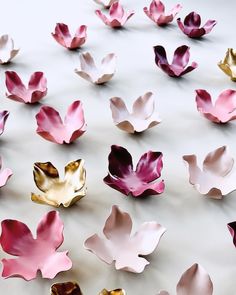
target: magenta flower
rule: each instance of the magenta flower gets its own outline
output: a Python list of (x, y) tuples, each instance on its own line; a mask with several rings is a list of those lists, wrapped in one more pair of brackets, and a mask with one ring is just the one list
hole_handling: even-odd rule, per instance
[(57, 42), (62, 46), (68, 49), (76, 49), (82, 46), (86, 41), (87, 35), (86, 30), (87, 32), (87, 26), (83, 25), (78, 28), (74, 36), (72, 37), (70, 33), (69, 29), (67, 25), (63, 23), (57, 23), (55, 28), (55, 32), (51, 34)]
[(163, 167), (162, 156), (162, 152), (154, 152), (150, 151), (142, 155), (138, 162), (135, 171), (133, 168), (132, 158), (129, 152), (125, 148), (115, 145), (111, 145), (111, 151), (108, 158), (109, 164), (109, 171), (108, 175), (104, 178), (104, 182), (108, 185), (114, 189), (119, 191), (127, 196), (130, 195), (134, 197), (138, 197), (150, 195), (155, 195), (163, 193), (165, 186), (163, 180), (159, 182), (155, 182), (161, 175), (161, 171)]
[(173, 21), (173, 20), (178, 13), (182, 8), (182, 5), (178, 4), (173, 7), (169, 13), (165, 13), (165, 7), (163, 3), (159, 0), (153, 0), (150, 5), (149, 9), (146, 7), (143, 8), (144, 13), (154, 22), (158, 25), (161, 26), (165, 25)]
[(197, 95), (196, 98), (196, 102), (198, 111), (206, 118), (211, 121), (217, 123), (226, 123), (228, 122), (236, 119), (236, 92), (235, 90), (231, 90), (229, 89), (222, 92), (217, 99), (215, 103), (215, 105), (213, 105), (212, 101), (211, 96), (207, 91), (202, 89), (197, 89), (199, 90), (196, 90)]
[(179, 77), (188, 73), (194, 70), (198, 66), (196, 62), (192, 62), (191, 66), (187, 66), (189, 62), (190, 56), (190, 49), (188, 46), (184, 45), (179, 47), (175, 50), (173, 60), (171, 64), (169, 64), (167, 59), (166, 52), (164, 47), (159, 45), (154, 47), (155, 59), (156, 65), (160, 68), (167, 74), (172, 77)]
[(36, 132), (45, 139), (52, 142), (60, 144), (66, 143), (68, 144), (72, 142), (82, 135), (86, 130), (86, 125), (81, 101), (75, 101), (68, 107), (67, 113), (63, 122), (61, 118), (59, 113), (54, 108), (47, 106), (43, 106), (40, 110), (36, 117), (38, 127)]
[(206, 34), (210, 33), (213, 28), (217, 23), (215, 20), (208, 20), (203, 27), (199, 27), (201, 26), (201, 16), (195, 12), (192, 12), (186, 16), (184, 20), (184, 24), (181, 20), (181, 18), (178, 18), (177, 21), (179, 27), (184, 34), (191, 38), (199, 38)]
[(134, 13), (134, 11), (129, 12), (125, 12), (119, 1), (115, 1), (111, 6), (109, 10), (109, 17), (108, 17), (101, 12), (101, 10), (97, 10), (95, 11), (96, 13), (105, 24), (113, 28), (115, 28), (122, 27), (127, 21)]
[(4, 131), (5, 127), (5, 124), (7, 119), (9, 115), (9, 111), (5, 110), (4, 111), (0, 111), (0, 135), (2, 135)]
[(16, 72), (12, 71), (7, 71), (5, 72), (6, 80), (7, 81), (5, 81), (7, 89), (9, 93), (6, 93), (6, 96), (11, 99), (22, 103), (26, 103), (30, 104), (35, 103), (42, 99), (47, 93), (47, 81), (45, 77), (43, 72), (34, 72), (31, 76), (27, 87), (24, 85), (21, 79)]
[(0, 187), (1, 187), (5, 186), (8, 180), (13, 174), (12, 170), (8, 168), (6, 168), (2, 169), (2, 160), (0, 156)]

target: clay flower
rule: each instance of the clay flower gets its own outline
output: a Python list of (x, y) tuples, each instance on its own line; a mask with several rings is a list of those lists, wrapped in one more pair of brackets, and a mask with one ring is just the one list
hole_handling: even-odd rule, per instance
[(228, 153), (227, 146), (223, 146), (209, 153), (205, 158), (203, 162), (203, 169), (201, 170), (197, 164), (197, 159), (196, 155), (187, 155), (183, 156), (184, 161), (186, 161), (188, 165), (189, 169), (189, 182), (198, 190), (200, 194), (207, 195), (212, 198), (218, 199), (222, 199), (223, 195), (226, 195), (236, 189), (235, 180), (231, 177), (230, 172), (232, 171), (234, 164), (234, 160)]
[(75, 73), (76, 73), (81, 77), (86, 80), (95, 84), (103, 84), (111, 80), (115, 72), (116, 68), (116, 57), (114, 53), (109, 54), (102, 59), (101, 64), (97, 67), (92, 56), (88, 52), (80, 55), (80, 69), (75, 69)]
[(20, 49), (15, 49), (14, 44), (13, 38), (12, 40), (9, 35), (2, 35), (0, 38), (0, 64), (5, 64), (9, 62), (18, 54), (19, 50)]
[(196, 98), (196, 102), (198, 111), (206, 118), (211, 121), (217, 123), (226, 123), (232, 120), (236, 120), (236, 92), (235, 90), (231, 90), (229, 89), (222, 92), (217, 99), (215, 103), (215, 105), (213, 105), (212, 101), (211, 96), (207, 91), (202, 89), (197, 89), (199, 90), (196, 90), (197, 95)]
[(149, 9), (146, 7), (143, 8), (144, 13), (154, 22), (158, 25), (161, 26), (165, 25), (171, 22), (172, 22), (175, 17), (179, 12), (182, 8), (182, 5), (178, 4), (173, 7), (169, 13), (165, 13), (165, 7), (163, 3), (159, 0), (153, 0), (150, 5)]
[(154, 251), (166, 229), (156, 222), (147, 222), (143, 223), (137, 232), (131, 236), (132, 226), (132, 221), (129, 214), (120, 210), (117, 206), (112, 206), (112, 210), (110, 215), (106, 221), (103, 230), (105, 238), (101, 238), (96, 234), (93, 235), (86, 240), (84, 244), (86, 249), (97, 255), (99, 259), (100, 259), (110, 265), (115, 260), (115, 268), (118, 270), (123, 270), (131, 272), (140, 273), (144, 270), (145, 266), (150, 263), (142, 256), (148, 255)]
[(81, 290), (79, 286), (76, 282), (66, 282), (62, 283), (56, 283), (51, 286), (51, 295), (83, 295)]
[(45, 139), (52, 142), (60, 144), (66, 143), (68, 144), (72, 142), (82, 135), (86, 130), (86, 125), (84, 117), (84, 113), (83, 111), (82, 104), (79, 100), (72, 103), (69, 107), (63, 123), (59, 113), (53, 108), (48, 106), (43, 106), (40, 110), (36, 117), (38, 127), (36, 132)]
[(111, 6), (109, 10), (109, 17), (108, 17), (101, 12), (101, 10), (97, 10), (95, 11), (98, 16), (105, 24), (113, 28), (116, 28), (124, 26), (124, 25), (130, 17), (132, 17), (134, 13), (134, 11), (128, 12), (130, 11), (125, 12), (119, 1), (115, 1)]
[(206, 34), (210, 33), (213, 28), (217, 23), (215, 20), (208, 20), (201, 28), (201, 16), (195, 12), (191, 12), (185, 17), (184, 22), (184, 24), (181, 20), (181, 18), (178, 18), (177, 21), (179, 27), (184, 34), (191, 38), (199, 38)]
[(28, 83), (28, 87), (26, 87), (23, 83), (21, 79), (16, 72), (12, 71), (7, 71), (5, 72), (6, 80), (6, 86), (9, 93), (6, 93), (6, 96), (11, 99), (18, 102), (32, 104), (37, 102), (47, 95), (47, 81), (45, 77), (43, 72), (34, 72), (31, 76)]
[(80, 160), (69, 162), (65, 167), (65, 175), (63, 180), (60, 180), (58, 171), (50, 162), (42, 163), (38, 163), (40, 162), (34, 164), (34, 172), (33, 170), (35, 185), (44, 193), (41, 195), (31, 194), (32, 201), (42, 204), (46, 204), (57, 207), (61, 206), (68, 207), (72, 205), (86, 195), (86, 189), (85, 184), (86, 176), (86, 172), (84, 168), (84, 160)]
[(186, 66), (189, 62), (190, 56), (190, 47), (189, 47), (185, 45), (179, 47), (175, 50), (173, 60), (171, 64), (169, 64), (167, 58), (165, 48), (162, 46), (156, 46), (154, 47), (155, 59), (156, 65), (160, 68), (167, 74), (172, 77), (179, 77), (188, 73), (194, 70), (198, 66), (196, 62), (192, 62), (191, 66)]
[[(193, 264), (188, 270), (184, 272), (179, 281), (176, 288), (176, 294), (179, 295), (212, 295), (213, 293), (213, 285), (210, 277), (203, 267), (198, 264)], [(165, 291), (161, 291), (158, 295), (169, 295), (169, 293)]]
[(162, 156), (162, 152), (156, 152), (150, 151), (142, 155), (138, 162), (135, 171), (133, 168), (132, 157), (128, 151), (124, 148), (116, 145), (111, 145), (111, 151), (108, 158), (109, 164), (109, 170), (108, 175), (104, 178), (104, 182), (108, 185), (114, 189), (119, 191), (127, 196), (130, 195), (134, 197), (139, 197), (151, 195), (155, 195), (163, 193), (165, 187), (163, 179), (159, 182), (155, 182), (161, 175), (161, 171), (163, 167)]
[(4, 131), (5, 127), (5, 124), (7, 119), (9, 115), (9, 111), (5, 110), (4, 111), (0, 111), (0, 135), (2, 135)]
[(149, 128), (153, 127), (161, 122), (161, 120), (155, 111), (155, 102), (151, 92), (148, 92), (134, 101), (133, 108), (131, 113), (128, 111), (124, 101), (118, 97), (114, 97), (110, 99), (110, 106), (112, 113), (113, 120), (116, 126), (122, 130), (131, 133), (144, 131)]
[(6, 168), (2, 169), (2, 159), (0, 156), (0, 187), (1, 187), (5, 186), (8, 180), (13, 174), (12, 170), (8, 168)]
[(86, 41), (87, 35), (86, 30), (87, 32), (87, 26), (83, 25), (78, 28), (74, 36), (72, 37), (68, 27), (66, 24), (62, 23), (57, 23), (55, 28), (55, 32), (53, 33), (51, 33), (55, 40), (62, 46), (70, 50), (77, 49), (83, 45)]
[(109, 291), (105, 289), (104, 289), (98, 294), (101, 295), (126, 295), (126, 294), (125, 290), (121, 289), (117, 289), (110, 291)]
[(110, 7), (113, 3), (117, 1), (118, 0), (94, 0), (96, 3), (101, 5), (105, 8), (107, 9), (110, 8)]
[(219, 68), (227, 75), (231, 78), (232, 81), (236, 82), (236, 51), (233, 50), (235, 49), (229, 48), (223, 61), (220, 61), (218, 64)]
[(69, 251), (59, 252), (55, 251), (62, 245), (64, 239), (63, 234), (63, 224), (59, 216), (59, 213), (55, 211), (51, 211), (44, 215), (37, 227), (37, 236), (35, 239), (27, 225), (17, 220), (6, 219), (1, 222), (2, 229), (2, 233), (0, 238), (0, 242), (3, 250), (7, 253), (18, 257), (14, 259), (2, 259), (3, 268), (2, 275), (3, 278), (16, 277), (20, 277), (28, 281), (36, 278), (37, 271), (40, 270), (43, 278), (53, 279), (59, 272), (68, 270), (72, 267), (72, 263), (67, 255)]

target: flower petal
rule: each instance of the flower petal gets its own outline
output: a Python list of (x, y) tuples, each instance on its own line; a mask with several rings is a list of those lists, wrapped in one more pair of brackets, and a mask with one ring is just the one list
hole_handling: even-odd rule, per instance
[(45, 192), (49, 189), (51, 185), (59, 180), (59, 176), (58, 171), (52, 164), (51, 162), (42, 163), (38, 162), (34, 164), (34, 168), (33, 172), (34, 176), (34, 180), (36, 185), (41, 191)]
[(10, 111), (5, 110), (4, 111), (0, 111), (0, 135), (4, 132), (5, 126), (5, 124), (10, 113), (8, 112)]
[(213, 28), (217, 23), (215, 20), (208, 20), (204, 26), (203, 25), (203, 29), (204, 29), (206, 34), (210, 33)]
[(45, 77), (43, 72), (34, 72), (31, 76), (29, 81), (28, 88), (28, 89), (32, 91), (31, 103), (33, 103), (37, 102), (45, 96), (46, 96), (47, 92), (47, 80)]
[(189, 47), (185, 45), (179, 47), (175, 50), (173, 59), (172, 64), (177, 66), (183, 69), (186, 67), (189, 61), (190, 55), (190, 47)]
[(82, 292), (79, 286), (76, 282), (65, 282), (61, 283), (56, 283), (51, 286), (51, 295), (82, 295)]
[(228, 228), (228, 231), (229, 229), (231, 235), (233, 239), (234, 246), (236, 247), (236, 233), (235, 235), (236, 231), (236, 221), (232, 222), (227, 224)]
[(121, 289), (117, 289), (110, 291), (109, 291), (105, 289), (104, 289), (98, 294), (101, 295), (126, 295), (126, 294), (125, 290)]
[(114, 145), (111, 146), (111, 151), (108, 158), (109, 164), (109, 172), (113, 175), (111, 176), (123, 177), (127, 174), (131, 172), (132, 172), (133, 167), (132, 158), (129, 152), (124, 148), (120, 146)]
[(195, 29), (200, 27), (201, 23), (201, 16), (195, 12), (194, 11), (190, 13), (185, 17), (184, 24), (184, 25), (189, 27), (193, 29), (195, 28)]
[(10, 94), (7, 94), (8, 98), (10, 98), (16, 101), (22, 102), (25, 103), (24, 96), (26, 96), (26, 93), (27, 91), (25, 87), (17, 73), (13, 71), (7, 71), (5, 72), (6, 80), (6, 86)]

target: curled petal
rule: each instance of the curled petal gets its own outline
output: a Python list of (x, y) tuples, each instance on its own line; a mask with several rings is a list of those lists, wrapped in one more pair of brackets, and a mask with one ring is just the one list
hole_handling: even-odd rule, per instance
[(5, 186), (8, 180), (13, 174), (12, 170), (8, 168), (6, 168), (2, 169), (2, 160), (0, 156), (0, 187), (1, 187)]
[(236, 53), (233, 48), (229, 48), (223, 61), (220, 61), (218, 64), (219, 67), (224, 73), (230, 77), (232, 81), (236, 81)]
[(236, 228), (236, 223), (235, 221), (227, 224), (228, 228), (228, 229), (233, 239), (233, 243), (236, 248), (236, 234), (235, 236)]
[(5, 127), (5, 124), (7, 120), (10, 113), (8, 112), (10, 111), (5, 110), (4, 111), (0, 111), (0, 135), (2, 135), (4, 131)]
[(79, 286), (76, 282), (66, 282), (62, 283), (56, 283), (51, 286), (51, 295), (83, 295), (81, 290)]
[(5, 64), (9, 62), (18, 54), (19, 50), (20, 49), (15, 49), (13, 38), (12, 40), (9, 35), (2, 35), (0, 38), (0, 64)]

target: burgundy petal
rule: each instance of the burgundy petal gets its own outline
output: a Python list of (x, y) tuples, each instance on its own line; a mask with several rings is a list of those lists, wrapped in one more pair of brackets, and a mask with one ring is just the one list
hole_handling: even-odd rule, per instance
[(236, 221), (232, 222), (227, 224), (229, 225), (227, 225), (231, 235), (233, 239), (234, 246), (236, 247), (236, 234), (235, 236), (236, 228)]

